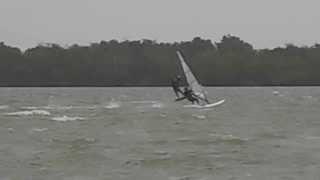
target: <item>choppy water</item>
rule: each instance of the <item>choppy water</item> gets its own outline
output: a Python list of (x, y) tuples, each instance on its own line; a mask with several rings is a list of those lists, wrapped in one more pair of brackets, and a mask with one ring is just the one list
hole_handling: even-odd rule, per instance
[(169, 88), (0, 88), (0, 179), (11, 180), (22, 179), (31, 180), (89, 180), (93, 179), (112, 180), (210, 180), (214, 179), (225, 180), (271, 180), (319, 179), (320, 172), (320, 88), (313, 87), (289, 88), (208, 88), (211, 98), (216, 100), (227, 99), (223, 105), (210, 109), (189, 108), (184, 106), (189, 102), (173, 103), (173, 94)]

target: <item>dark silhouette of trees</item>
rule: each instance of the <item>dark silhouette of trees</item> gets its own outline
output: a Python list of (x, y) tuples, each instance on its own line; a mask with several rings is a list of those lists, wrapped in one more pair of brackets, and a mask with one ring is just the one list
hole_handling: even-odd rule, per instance
[(248, 43), (235, 36), (227, 35), (222, 38), (221, 42), (216, 43), (197, 37), (190, 41), (170, 43), (159, 43), (155, 41), (146, 39), (139, 41), (124, 41), (120, 42), (116, 40), (103, 41), (86, 46), (75, 45), (65, 48), (55, 44), (44, 44), (28, 49), (24, 52), (16, 48), (8, 46), (0, 41), (0, 86), (160, 86), (169, 85), (171, 78), (182, 72), (175, 51), (179, 50), (183, 51), (187, 62), (203, 84), (214, 86), (255, 86), (276, 85), (281, 86), (320, 85), (320, 45), (316, 44), (309, 47), (298, 47), (292, 44), (288, 44), (284, 47), (269, 49), (256, 50)]

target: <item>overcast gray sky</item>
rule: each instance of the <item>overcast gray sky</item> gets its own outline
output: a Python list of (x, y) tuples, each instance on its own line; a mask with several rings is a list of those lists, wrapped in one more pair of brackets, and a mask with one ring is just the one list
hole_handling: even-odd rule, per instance
[(312, 45), (320, 40), (320, 0), (314, 0), (0, 0), (0, 40), (10, 45), (22, 48), (32, 47), (40, 43), (57, 43), (62, 45), (79, 44), (86, 44), (110, 39), (129, 40), (146, 38), (161, 41), (169, 42), (185, 40), (190, 40), (196, 36), (210, 39), (215, 42), (219, 41), (223, 35), (230, 34), (235, 35), (250, 43), (256, 48), (271, 48), (289, 43), (293, 43), (297, 45)]

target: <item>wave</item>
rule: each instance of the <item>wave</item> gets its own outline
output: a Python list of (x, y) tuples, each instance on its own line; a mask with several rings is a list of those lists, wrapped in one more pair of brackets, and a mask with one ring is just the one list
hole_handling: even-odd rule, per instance
[(307, 96), (302, 96), (302, 98), (306, 100), (312, 102), (310, 101), (314, 101), (314, 102), (318, 100), (319, 99), (310, 95), (305, 95)]
[(192, 141), (192, 138), (187, 137), (184, 137), (176, 139), (176, 141), (181, 142), (188, 142)]
[(238, 137), (231, 134), (220, 134), (212, 133), (208, 135), (216, 139), (217, 140), (223, 141), (225, 142), (236, 143), (240, 144), (245, 142), (249, 140), (249, 139)]
[(24, 106), (22, 107), (21, 108), (21, 109), (32, 110), (40, 109), (40, 107), (32, 106)]
[(81, 106), (71, 106), (73, 105), (67, 106), (60, 106), (57, 105), (53, 106), (47, 106), (43, 108), (47, 109), (62, 110), (78, 109), (97, 109), (98, 107), (97, 105)]
[(67, 116), (63, 115), (65, 116), (55, 117), (51, 118), (51, 120), (56, 121), (62, 122), (73, 121), (79, 120), (83, 120), (86, 118), (80, 117), (71, 117)]
[(162, 114), (161, 112), (160, 117), (165, 118), (167, 117), (167, 114), (163, 113)]
[(69, 105), (71, 106), (26, 106), (20, 107), (20, 109), (29, 110), (36, 110), (40, 109), (51, 110), (63, 110), (80, 109), (96, 109), (100, 107), (96, 105), (82, 106), (75, 106)]
[(136, 108), (143, 109), (153, 108), (157, 108), (159, 109), (164, 107), (164, 104), (158, 101), (133, 101), (135, 105), (136, 104), (137, 104)]
[(320, 140), (320, 137), (318, 136), (303, 136), (304, 139), (309, 140)]
[(169, 155), (169, 152), (168, 151), (160, 150), (156, 150), (156, 152), (155, 150), (153, 154), (162, 156)]
[(44, 109), (55, 110), (67, 110), (75, 108), (72, 106), (61, 106), (55, 105), (52, 105), (43, 107)]
[(72, 106), (24, 106), (26, 107), (22, 107), (22, 109), (33, 110), (39, 109), (54, 110), (67, 110), (75, 108)]
[(273, 93), (273, 95), (280, 95), (280, 92), (276, 90), (274, 90)]
[(21, 116), (26, 115), (24, 116), (33, 115), (43, 115), (47, 116), (51, 115), (51, 113), (47, 111), (43, 110), (33, 110), (29, 111), (22, 111), (7, 113), (5, 113), (5, 115), (12, 116)]
[(161, 103), (156, 102), (154, 103), (153, 103), (151, 107), (154, 108), (162, 108), (164, 105)]
[(192, 116), (198, 119), (206, 119), (206, 116), (205, 115), (201, 115), (196, 114), (192, 115)]
[(48, 131), (48, 128), (32, 128), (31, 131), (34, 132), (41, 132)]
[(120, 107), (120, 105), (121, 107), (120, 102), (112, 101), (107, 105), (106, 104), (105, 108), (110, 109), (115, 109)]
[(99, 107), (95, 105), (89, 106), (61, 106), (55, 105), (51, 105), (49, 106), (27, 106), (21, 107), (21, 109), (34, 110), (40, 109), (53, 110), (62, 110), (79, 109), (96, 109)]
[(152, 104), (157, 103), (157, 101), (149, 100), (146, 100), (142, 101), (130, 101), (130, 103), (137, 104)]
[(4, 109), (8, 109), (10, 107), (7, 105), (0, 105), (0, 110)]
[(189, 180), (192, 178), (190, 176), (186, 176), (178, 177), (173, 176), (168, 178), (170, 179), (168, 180)]

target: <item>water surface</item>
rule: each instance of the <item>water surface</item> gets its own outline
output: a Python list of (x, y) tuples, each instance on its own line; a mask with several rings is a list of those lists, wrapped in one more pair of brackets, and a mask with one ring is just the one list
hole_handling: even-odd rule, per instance
[(15, 179), (50, 180), (62, 179), (69, 180), (95, 179), (112, 180), (208, 180), (217, 179), (222, 180), (251, 179), (268, 180), (315, 179), (320, 177), (320, 121), (319, 117), (320, 101), (320, 87), (302, 87), (278, 88), (274, 87), (252, 88), (207, 88), (212, 101), (226, 99), (226, 103), (211, 109), (187, 108), (188, 102), (173, 102), (174, 95), (170, 88), (0, 88), (0, 179), (11, 180)]

